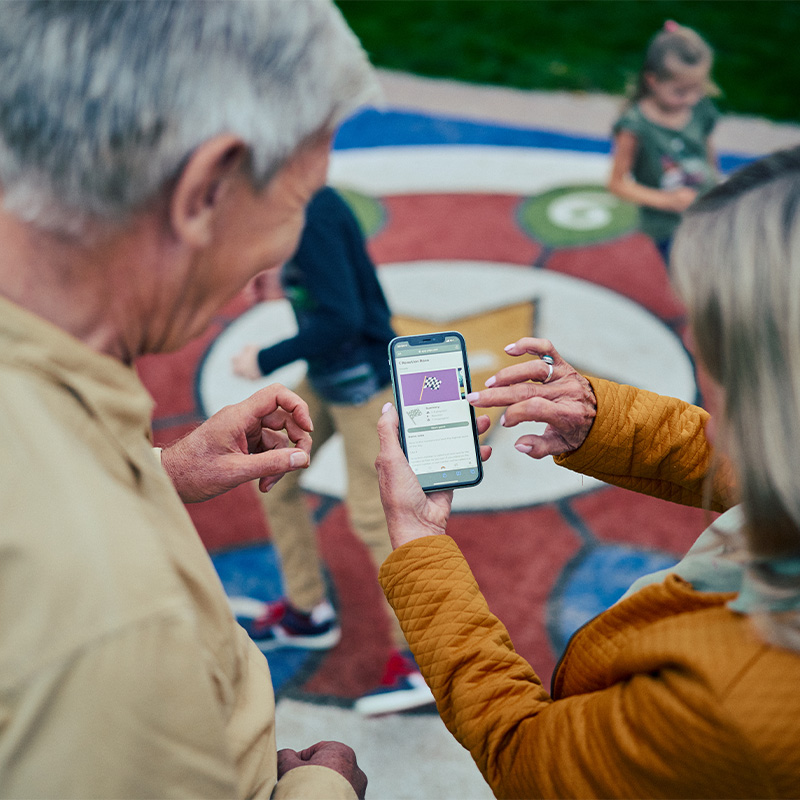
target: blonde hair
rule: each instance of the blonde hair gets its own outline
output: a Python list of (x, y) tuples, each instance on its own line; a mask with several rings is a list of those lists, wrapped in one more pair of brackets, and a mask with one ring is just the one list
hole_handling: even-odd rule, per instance
[[(660, 31), (653, 36), (648, 45), (643, 63), (629, 101), (632, 105), (651, 93), (647, 81), (647, 75), (653, 75), (659, 80), (666, 80), (675, 77), (675, 63), (683, 67), (690, 68), (707, 62), (710, 72), (714, 57), (713, 49), (697, 32), (690, 28), (668, 20)], [(719, 95), (719, 88), (709, 79), (706, 85), (706, 93), (712, 96)]]
[[(741, 541), (747, 578), (762, 598), (780, 601), (800, 595), (800, 575), (794, 567), (785, 572), (776, 559), (800, 560), (800, 311), (800, 147), (782, 151), (742, 169), (695, 203), (685, 214), (676, 234), (671, 260), (678, 287), (686, 303), (699, 358), (724, 391), (720, 446), (731, 458), (736, 474), (744, 519)], [(800, 611), (760, 611), (751, 614), (754, 625), (767, 641), (800, 652)]]
[(800, 557), (800, 354), (800, 147), (777, 153), (743, 169), (699, 200), (687, 211), (675, 237), (672, 262), (679, 289), (687, 305), (699, 358), (724, 391), (722, 445), (734, 463), (749, 533), (750, 551), (755, 558)]

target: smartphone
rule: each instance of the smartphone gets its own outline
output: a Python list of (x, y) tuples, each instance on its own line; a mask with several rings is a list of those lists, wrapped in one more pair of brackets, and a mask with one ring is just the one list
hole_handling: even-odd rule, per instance
[(477, 485), (482, 480), (483, 474), (474, 410), (466, 399), (471, 387), (464, 336), (454, 331), (395, 337), (389, 344), (389, 356), (395, 400), (400, 420), (400, 441), (406, 456), (424, 491), (436, 491)]

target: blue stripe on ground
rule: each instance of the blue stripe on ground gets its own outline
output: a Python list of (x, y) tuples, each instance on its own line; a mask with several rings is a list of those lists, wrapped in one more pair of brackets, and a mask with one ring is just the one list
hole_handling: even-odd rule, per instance
[[(365, 109), (345, 121), (340, 128), (334, 142), (334, 149), (343, 150), (387, 146), (481, 145), (485, 146), (545, 148), (590, 153), (608, 154), (612, 151), (610, 137), (591, 137), (574, 135), (547, 129), (529, 128), (478, 122), (451, 117), (396, 110)], [(755, 159), (755, 157), (732, 153), (721, 153), (719, 157), (720, 167), (725, 173)]]
[(547, 626), (554, 652), (561, 653), (570, 638), (579, 628), (614, 604), (637, 579), (645, 575), (675, 566), (677, 559), (674, 555), (640, 547), (604, 542), (598, 542), (592, 545), (584, 546), (575, 558), (566, 565), (548, 601), (548, 615)]
[[(283, 583), (279, 557), (272, 543), (259, 543), (224, 551), (212, 555), (212, 561), (228, 596), (242, 596), (263, 601), (273, 601), (283, 596)], [(292, 648), (280, 648), (265, 654), (269, 665), (275, 692), (278, 696), (286, 689), (302, 684), (319, 666), (321, 653), (315, 651)]]

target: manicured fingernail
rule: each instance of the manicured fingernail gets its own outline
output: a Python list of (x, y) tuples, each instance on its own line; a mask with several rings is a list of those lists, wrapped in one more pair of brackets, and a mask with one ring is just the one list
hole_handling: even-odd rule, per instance
[(510, 350), (515, 348), (515, 343), (512, 343), (504, 347), (504, 350), (508, 352)]
[(523, 453), (527, 454), (531, 452), (532, 447), (528, 445), (519, 443), (515, 445), (515, 449)]
[(382, 414), (386, 413), (393, 407), (391, 402), (386, 402), (382, 408)]
[(308, 463), (308, 457), (306, 453), (302, 452), (294, 452), (290, 458), (290, 465), (293, 467), (297, 467), (306, 466)]
[(468, 402), (472, 402), (478, 399), (480, 394), (479, 392), (471, 392), (465, 396)]
[(506, 422), (505, 421), (505, 415), (503, 414), (500, 419), (499, 421), (501, 426), (505, 426)]
[(492, 376), (485, 381), (485, 387), (489, 387), (493, 386), (496, 382), (496, 376)]

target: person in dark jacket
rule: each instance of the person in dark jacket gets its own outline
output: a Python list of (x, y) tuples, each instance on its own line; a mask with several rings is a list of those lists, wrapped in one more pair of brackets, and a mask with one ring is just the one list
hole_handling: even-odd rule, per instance
[[(254, 380), (300, 358), (308, 362), (307, 377), (295, 391), (307, 401), (314, 425), (312, 456), (335, 432), (342, 434), (347, 472), (347, 507), (352, 528), (367, 547), (376, 571), (391, 551), (374, 465), (379, 448), (375, 425), (384, 404), (392, 399), (387, 347), (394, 335), (391, 314), (358, 222), (349, 205), (333, 188), (324, 187), (313, 197), (307, 209), (306, 222), (297, 252), (281, 269), (281, 286), (292, 307), (299, 327), (296, 335), (265, 348), (248, 344), (233, 360), (234, 373)], [(341, 635), (336, 613), (329, 600), (320, 562), (315, 528), (300, 485), (300, 473), (285, 476), (266, 494), (259, 494), (283, 568), (287, 597), (268, 605), (257, 620), (242, 620), (257, 644), (265, 651), (280, 647), (327, 649), (337, 645)], [(387, 603), (384, 616), (392, 633), (393, 646), (379, 690), (356, 701), (356, 709), (366, 715), (405, 710), (431, 703), (433, 698), (408, 651), (405, 637)], [(253, 286), (256, 299), (262, 300), (265, 276)]]

